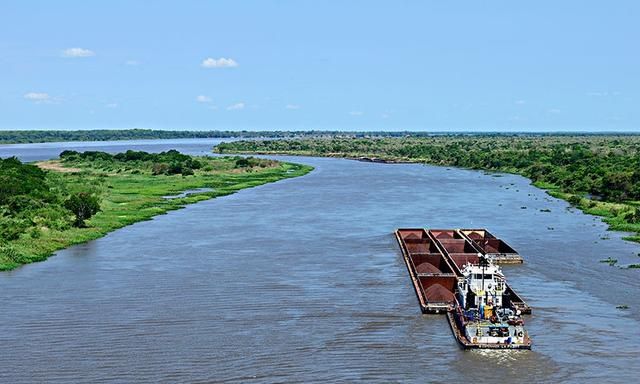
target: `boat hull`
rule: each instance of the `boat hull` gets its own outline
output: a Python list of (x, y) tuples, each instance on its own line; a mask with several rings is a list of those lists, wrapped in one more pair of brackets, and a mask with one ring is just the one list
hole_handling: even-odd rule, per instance
[(453, 334), (460, 347), (463, 349), (483, 349), (506, 350), (531, 350), (531, 341), (527, 338), (526, 343), (516, 344), (488, 343), (474, 343), (468, 340), (463, 331), (456, 320), (455, 310), (451, 310), (447, 312), (447, 319)]

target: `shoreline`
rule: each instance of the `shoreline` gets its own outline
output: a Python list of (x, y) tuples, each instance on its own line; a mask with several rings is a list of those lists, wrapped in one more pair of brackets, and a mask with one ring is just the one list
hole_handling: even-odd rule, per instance
[(393, 138), (412, 137), (416, 138), (473, 136), (478, 137), (493, 135), (504, 137), (515, 137), (526, 135), (537, 137), (556, 136), (572, 137), (583, 136), (610, 136), (629, 137), (640, 136), (640, 133), (633, 131), (607, 131), (603, 132), (591, 131), (557, 131), (547, 132), (525, 131), (508, 131), (504, 132), (494, 131), (380, 131), (302, 130), (281, 130), (275, 131), (255, 130), (189, 130), (125, 128), (127, 129), (78, 129), (60, 130), (24, 129), (0, 130), (0, 146), (6, 145), (81, 142), (127, 141), (138, 140), (172, 140), (189, 139), (204, 140), (208, 139), (255, 140), (342, 138)]
[[(156, 216), (202, 201), (233, 194), (241, 190), (305, 175), (313, 170), (311, 166), (279, 161), (276, 167), (259, 169), (244, 173), (227, 172), (207, 175), (201, 174), (185, 177), (177, 175), (171, 176), (151, 176), (136, 174), (112, 175), (105, 178), (102, 186), (106, 195), (101, 203), (102, 211), (87, 221), (88, 226), (83, 228), (71, 227), (64, 230), (43, 230), (38, 237), (23, 236), (16, 240), (12, 240), (0, 246), (0, 271), (9, 271), (30, 263), (44, 261), (60, 250), (100, 238), (116, 230), (141, 221), (150, 220)], [(57, 178), (89, 178), (88, 173), (95, 170), (82, 169), (82, 172), (64, 173), (50, 170)], [(176, 198), (165, 198), (170, 195), (175, 195), (198, 188), (211, 188), (205, 192), (190, 194)]]
[[(261, 151), (249, 152), (245, 151), (231, 152), (226, 151), (223, 153), (215, 152), (224, 155), (260, 155), (267, 156), (271, 155), (288, 156), (338, 158), (357, 161), (387, 164), (420, 164), (434, 166), (447, 167), (484, 172), (512, 174), (520, 176), (528, 180), (530, 184), (544, 191), (551, 196), (567, 202), (572, 206), (589, 215), (600, 217), (602, 221), (608, 225), (608, 230), (621, 232), (629, 234), (629, 236), (623, 236), (623, 240), (638, 243), (640, 243), (640, 232), (629, 226), (634, 224), (615, 222), (616, 217), (610, 212), (625, 206), (633, 206), (632, 204), (624, 203), (616, 203), (597, 200), (574, 194), (562, 192), (559, 186), (552, 184), (540, 182), (535, 182), (523, 174), (514, 171), (483, 169), (476, 169), (450, 165), (433, 164), (425, 161), (390, 157), (356, 156), (346, 156), (341, 153), (332, 153), (322, 154), (313, 152), (297, 151), (290, 152), (284, 151)], [(580, 198), (574, 204), (569, 200), (573, 198)]]

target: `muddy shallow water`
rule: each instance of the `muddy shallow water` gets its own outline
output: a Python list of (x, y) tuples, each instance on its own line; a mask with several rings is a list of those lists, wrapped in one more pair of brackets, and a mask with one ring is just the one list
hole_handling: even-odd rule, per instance
[[(111, 233), (104, 238), (64, 250), (47, 261), (0, 274), (0, 382), (264, 382), (318, 381), (417, 382), (635, 382), (640, 364), (640, 271), (621, 269), (597, 262), (611, 255), (623, 264), (639, 261), (640, 245), (621, 240), (622, 233), (608, 232), (599, 219), (577, 212), (516, 176), (496, 177), (473, 171), (407, 164), (389, 165), (336, 159), (292, 158), (317, 167), (311, 174), (243, 191), (233, 195), (202, 202)], [(422, 227), (486, 227), (516, 248), (527, 259), (525, 265), (503, 267), (510, 283), (534, 309), (526, 324), (534, 342), (533, 351), (460, 351), (443, 316), (422, 315), (392, 232), (397, 227)], [(180, 140), (159, 142), (75, 143), (72, 148), (164, 150), (174, 148), (193, 154), (207, 153), (212, 141)], [(57, 143), (44, 145), (2, 146), (0, 156), (17, 155), (26, 160), (49, 158), (70, 145)], [(630, 306), (627, 311), (614, 308), (620, 303)]]

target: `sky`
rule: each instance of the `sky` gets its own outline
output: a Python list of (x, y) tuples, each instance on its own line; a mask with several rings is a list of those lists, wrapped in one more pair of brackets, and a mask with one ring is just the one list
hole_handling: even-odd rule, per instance
[(133, 1), (58, 1), (1, 0), (0, 5), (0, 129), (104, 129), (137, 128), (191, 130), (387, 130), (460, 131), (640, 131), (640, 1), (320, 1)]

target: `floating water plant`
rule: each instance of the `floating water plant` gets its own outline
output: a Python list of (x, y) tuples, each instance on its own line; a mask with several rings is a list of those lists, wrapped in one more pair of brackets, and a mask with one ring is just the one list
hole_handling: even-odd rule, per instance
[(619, 261), (616, 259), (614, 259), (610, 257), (609, 257), (606, 259), (599, 260), (600, 263), (607, 263), (611, 266), (613, 266)]

